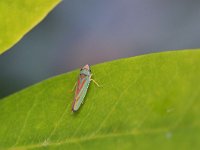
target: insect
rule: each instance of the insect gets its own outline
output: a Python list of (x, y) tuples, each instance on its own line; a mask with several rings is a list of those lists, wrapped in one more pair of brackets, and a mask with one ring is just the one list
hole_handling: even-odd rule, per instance
[(72, 106), (72, 111), (75, 112), (79, 109), (84, 100), (85, 95), (86, 96), (88, 88), (90, 84), (90, 81), (92, 81), (99, 87), (98, 83), (91, 78), (92, 76), (91, 72), (90, 67), (87, 63), (82, 69), (81, 67), (80, 73), (78, 77), (78, 81), (75, 84), (73, 90), (76, 87), (74, 99)]

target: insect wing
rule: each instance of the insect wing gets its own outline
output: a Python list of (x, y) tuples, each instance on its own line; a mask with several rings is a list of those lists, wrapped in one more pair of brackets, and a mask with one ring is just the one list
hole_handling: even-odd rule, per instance
[(87, 89), (89, 85), (89, 79), (86, 75), (85, 77), (81, 79), (81, 77), (79, 77), (77, 84), (77, 88), (76, 86), (74, 101), (72, 107), (72, 111), (74, 111), (78, 110), (81, 104), (82, 103), (87, 92)]

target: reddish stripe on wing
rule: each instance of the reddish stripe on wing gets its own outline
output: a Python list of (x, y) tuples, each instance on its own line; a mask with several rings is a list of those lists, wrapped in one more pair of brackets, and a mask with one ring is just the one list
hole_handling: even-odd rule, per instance
[(83, 79), (82, 83), (80, 85), (80, 80), (79, 78), (76, 90), (76, 94), (74, 95), (78, 95), (86, 81), (86, 79)]
[(79, 77), (78, 81), (75, 93), (75, 98), (77, 96), (80, 90), (79, 89), (80, 83), (80, 79)]
[(80, 90), (81, 90), (86, 81), (86, 79), (82, 79), (84, 80), (81, 85), (79, 89)]
[(83, 79), (82, 83), (80, 85), (80, 80), (79, 78), (78, 82), (75, 94), (74, 103), (75, 105), (75, 102), (80, 98), (78, 97), (77, 97), (79, 93), (83, 87), (86, 81), (86, 79)]

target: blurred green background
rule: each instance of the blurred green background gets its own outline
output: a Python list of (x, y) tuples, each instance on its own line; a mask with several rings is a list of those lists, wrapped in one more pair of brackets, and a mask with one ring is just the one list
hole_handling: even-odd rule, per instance
[(133, 56), (147, 53), (179, 49), (196, 48), (200, 48), (200, 1), (174, 0), (165, 1), (153, 0), (103, 0), (99, 1), (87, 0), (83, 1), (79, 0), (75, 0), (71, 1), (63, 0), (43, 21), (30, 32), (18, 43), (8, 51), (0, 56), (0, 98), (7, 96), (28, 86), (50, 77), (81, 67), (86, 63), (93, 64), (120, 58)]

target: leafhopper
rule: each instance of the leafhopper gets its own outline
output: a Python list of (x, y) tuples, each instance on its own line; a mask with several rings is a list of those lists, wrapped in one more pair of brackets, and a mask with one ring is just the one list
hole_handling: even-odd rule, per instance
[(82, 69), (81, 67), (80, 73), (78, 77), (78, 79), (76, 83), (75, 84), (73, 90), (76, 86), (74, 100), (72, 106), (72, 111), (75, 112), (79, 109), (84, 100), (85, 95), (86, 96), (88, 89), (89, 86), (91, 81), (92, 81), (99, 87), (98, 83), (91, 78), (92, 76), (91, 72), (90, 67), (87, 63)]

